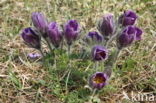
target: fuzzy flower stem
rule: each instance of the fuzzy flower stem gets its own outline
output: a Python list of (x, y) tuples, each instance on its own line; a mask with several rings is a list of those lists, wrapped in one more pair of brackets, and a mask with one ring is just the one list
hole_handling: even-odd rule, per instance
[(68, 52), (67, 50), (68, 54), (69, 60), (70, 58), (70, 50), (71, 52), (70, 48), (71, 50), (71, 45), (68, 45)]
[(99, 62), (96, 61), (94, 65), (96, 66), (94, 66), (95, 68), (95, 72), (97, 72), (99, 67)]
[(63, 52), (63, 48), (64, 42), (63, 39), (60, 46), (61, 51), (61, 55)]
[(106, 72), (110, 78), (112, 71), (112, 69), (114, 65), (115, 64), (118, 57), (122, 49), (117, 48), (117, 51), (116, 49), (115, 53), (112, 54), (109, 58), (107, 63), (106, 63), (104, 72)]
[(118, 29), (117, 27), (116, 30), (113, 36), (112, 35), (108, 41), (107, 41), (105, 46), (108, 47), (110, 43), (114, 40), (115, 37), (117, 37), (120, 31), (119, 27)]
[(94, 97), (95, 94), (97, 90), (98, 89), (94, 88), (92, 93), (91, 97)]
[(71, 45), (68, 45), (68, 51), (66, 52), (68, 52), (69, 64), (69, 68), (71, 68), (71, 62), (70, 58), (71, 50)]
[(112, 65), (112, 67), (114, 63), (115, 64), (118, 56), (119, 56), (121, 49), (118, 49), (118, 47), (114, 55), (113, 54), (113, 59), (112, 57), (109, 65)]
[(67, 75), (67, 76), (65, 84), (66, 93), (68, 93), (68, 83), (71, 72), (71, 69), (70, 69)]
[(90, 97), (89, 103), (92, 103), (94, 99), (95, 94), (97, 90), (95, 87), (92, 92), (92, 95)]
[(54, 60), (54, 67), (55, 69), (57, 64), (55, 63), (57, 63), (56, 60), (56, 49), (58, 48), (54, 48), (53, 50)]
[(40, 52), (43, 58), (45, 57), (43, 51), (40, 49), (38, 49)]
[(106, 49), (110, 43), (116, 36), (115, 34), (114, 37), (113, 35), (110, 39), (109, 38), (105, 44)]
[(115, 36), (116, 38), (120, 31), (120, 27), (119, 29), (118, 25), (119, 27), (118, 23), (114, 32), (114, 35), (109, 38), (105, 44), (105, 47), (108, 47), (110, 43), (114, 40)]
[(109, 38), (105, 38), (104, 45), (105, 46), (109, 45), (108, 44)]
[(113, 61), (115, 65), (118, 55), (119, 56), (121, 49), (118, 48), (114, 56), (114, 61)]
[(53, 50), (51, 46), (49, 40), (48, 42), (48, 38), (45, 38), (45, 40), (47, 43), (50, 50), (51, 53)]
[(68, 83), (71, 72), (71, 66), (70, 55), (70, 51), (71, 45), (68, 45), (68, 53), (69, 61), (69, 65), (68, 69), (69, 67), (69, 72), (68, 72), (65, 85), (66, 93), (68, 93)]

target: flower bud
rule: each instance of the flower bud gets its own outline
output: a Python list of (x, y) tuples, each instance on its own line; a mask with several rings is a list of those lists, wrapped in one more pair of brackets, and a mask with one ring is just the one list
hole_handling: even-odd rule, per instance
[(109, 36), (113, 35), (114, 30), (115, 26), (114, 19), (113, 20), (113, 15), (112, 14), (109, 14), (105, 15), (101, 21), (100, 21), (98, 25), (98, 29), (105, 38), (105, 36)]
[(92, 87), (94, 89), (101, 89), (108, 84), (107, 81), (108, 83), (108, 78), (107, 74), (106, 74), (102, 72), (97, 72), (91, 76), (89, 82), (90, 87)]
[(93, 40), (91, 41), (102, 42), (103, 38), (104, 37), (97, 32), (95, 31), (92, 32), (89, 32), (86, 38), (89, 39)]
[(129, 46), (133, 41), (137, 40), (141, 40), (142, 30), (137, 27), (133, 26), (128, 26), (125, 28), (124, 29), (119, 36), (118, 40), (119, 48), (121, 48)]
[(140, 28), (136, 27), (135, 26), (136, 32), (136, 39), (134, 40), (141, 40), (141, 37), (143, 32)]
[(135, 12), (131, 10), (124, 11), (124, 15), (123, 13), (119, 18), (119, 23), (123, 25), (124, 26), (133, 25), (138, 17), (137, 16)]
[(66, 25), (65, 24), (64, 31), (65, 39), (67, 40), (67, 44), (69, 45), (73, 44), (71, 43), (76, 40), (79, 35), (80, 31), (80, 27), (77, 21), (75, 20), (69, 20)]
[(48, 36), (46, 34), (46, 30), (48, 25), (48, 21), (47, 20), (43, 14), (38, 12), (34, 12), (33, 14), (32, 12), (32, 18), (31, 16), (33, 24), (42, 35), (44, 37)]
[(105, 60), (108, 58), (108, 51), (105, 47), (97, 45), (93, 47), (92, 52), (92, 57), (94, 61), (98, 61)]
[(60, 44), (62, 40), (62, 33), (57, 23), (55, 22), (51, 22), (48, 27), (48, 31), (47, 29), (48, 33), (47, 31), (48, 36), (50, 39), (52, 43), (55, 47), (59, 47)]
[(29, 28), (25, 28), (22, 32), (21, 35), (26, 44), (34, 48), (39, 49), (41, 48), (40, 38), (39, 35), (37, 35), (35, 31), (30, 27), (27, 27)]
[(41, 54), (37, 53), (29, 53), (27, 56), (31, 59), (39, 59), (41, 56)]

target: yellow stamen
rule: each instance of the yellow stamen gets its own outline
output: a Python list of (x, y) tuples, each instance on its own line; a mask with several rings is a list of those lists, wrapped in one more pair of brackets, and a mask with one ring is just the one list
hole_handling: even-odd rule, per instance
[(104, 83), (105, 82), (105, 78), (104, 78), (100, 76), (96, 76), (93, 80), (96, 84)]

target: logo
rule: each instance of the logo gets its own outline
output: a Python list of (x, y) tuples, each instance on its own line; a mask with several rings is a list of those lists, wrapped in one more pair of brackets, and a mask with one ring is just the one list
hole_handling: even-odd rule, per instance
[(129, 94), (124, 91), (122, 93), (123, 95), (122, 99), (126, 99), (134, 102), (139, 101), (146, 101), (151, 102), (156, 101), (156, 98), (154, 94), (152, 93), (145, 93), (137, 92), (137, 93), (132, 91), (130, 94)]

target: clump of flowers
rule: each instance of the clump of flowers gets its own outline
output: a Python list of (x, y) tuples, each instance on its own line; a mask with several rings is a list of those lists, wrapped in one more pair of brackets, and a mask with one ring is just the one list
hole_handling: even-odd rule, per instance
[[(142, 35), (143, 31), (138, 27), (135, 25), (138, 18), (137, 14), (133, 11), (131, 10), (127, 10), (119, 17), (117, 21), (115, 21), (113, 14), (107, 14), (103, 16), (99, 23), (97, 27), (98, 31), (94, 30), (95, 31), (88, 32), (84, 39), (83, 39), (86, 44), (92, 44), (89, 47), (92, 60), (95, 65), (95, 72), (94, 74), (90, 76), (88, 85), (93, 89), (91, 90), (97, 90), (101, 89), (108, 84), (109, 79), (111, 76), (114, 64), (116, 63), (117, 58), (119, 54), (124, 48), (128, 47), (133, 43), (142, 39)], [(34, 26), (35, 27), (30, 27), (26, 28), (22, 31), (21, 36), (27, 45), (40, 51), (43, 57), (45, 56), (44, 52), (42, 50), (41, 39), (45, 40), (51, 52), (55, 51), (53, 50), (59, 48), (63, 41), (64, 40), (65, 40), (68, 48), (68, 55), (70, 55), (70, 50), (71, 46), (80, 36), (81, 27), (77, 20), (68, 20), (67, 23), (63, 24), (63, 25), (62, 29), (57, 22), (53, 21), (54, 22), (49, 22), (43, 14), (35, 12), (36, 13), (32, 13), (32, 22)], [(115, 40), (116, 48), (113, 53), (110, 51), (111, 45), (110, 44)], [(102, 72), (99, 68), (98, 64), (102, 64), (102, 66), (104, 62), (104, 66)], [(68, 80), (67, 78), (66, 86), (66, 90), (67, 88)], [(68, 77), (69, 77), (70, 72), (69, 74), (68, 72)]]
[[(80, 34), (80, 26), (77, 20), (69, 20), (65, 25), (64, 23), (64, 28), (61, 28), (58, 23), (54, 21), (49, 23), (47, 19), (44, 15), (44, 14), (38, 12), (34, 12), (31, 17), (32, 21), (34, 27), (29, 27), (22, 30), (21, 36), (26, 44), (33, 48), (38, 49), (41, 53), (43, 57), (44, 55), (44, 54), (42, 50), (41, 39), (44, 39), (46, 42), (50, 50), (50, 52), (53, 52), (54, 50), (54, 48), (58, 48), (61, 44), (63, 41), (63, 37), (65, 38), (68, 45), (69, 46), (71, 46), (76, 39), (77, 41), (77, 39)], [(52, 46), (53, 44), (53, 48)]]

